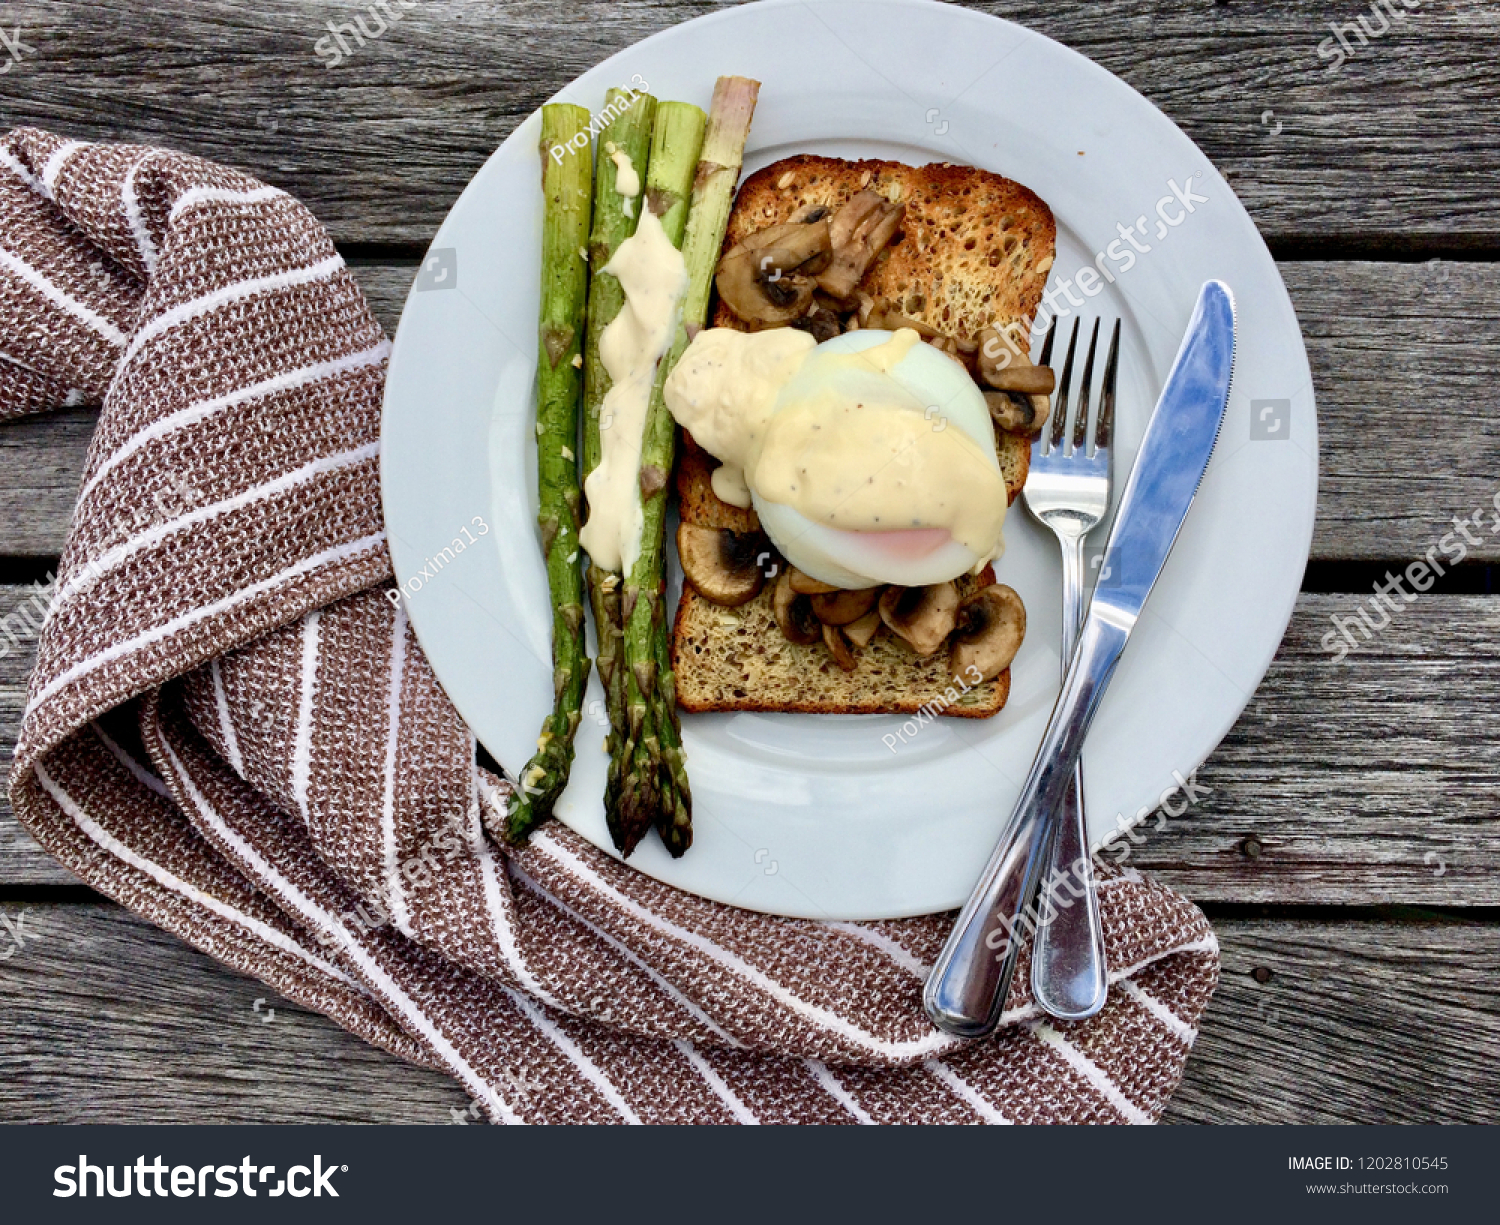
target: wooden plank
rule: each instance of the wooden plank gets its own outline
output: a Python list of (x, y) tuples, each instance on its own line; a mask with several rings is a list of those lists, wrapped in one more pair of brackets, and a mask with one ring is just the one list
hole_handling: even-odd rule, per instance
[[(582, 71), (645, 37), (705, 10), (684, 0), (578, 0), (563, 6), (531, 0), (425, 0), (379, 37), (331, 68), (314, 48), (331, 23), (371, 11), (365, 3), (304, 0), (169, 0), (144, 7), (120, 0), (70, 6), (27, 0), (6, 9), (32, 51), (6, 78), (6, 124), (39, 124), (76, 137), (162, 142), (243, 168), (304, 198), (343, 241), (426, 243), (451, 202), (489, 154), (524, 116)], [(1500, 88), (1491, 67), (1500, 43), (1500, 22), (1477, 5), (1422, 6), (1399, 27), (1361, 48), (1337, 71), (1319, 51), (1332, 19), (1352, 22), (1362, 5), (1290, 0), (1271, 6), (1133, 0), (1102, 6), (1083, 0), (1010, 0), (972, 6), (1011, 18), (1083, 52), (1133, 85), (1182, 126), (1228, 175), (1258, 223), (1271, 238), (1496, 243), (1500, 218), (1493, 182), (1500, 165)], [(721, 68), (735, 69), (728, 49)]]
[(390, 335), (394, 336), (404, 305), (417, 271), (416, 267), (375, 263), (357, 263), (351, 269), (366, 296), (373, 312)]
[(0, 423), (0, 556), (23, 557), (55, 557), (61, 553), (84, 470), (88, 446), (97, 418), (97, 412), (89, 409), (64, 409)]
[[(25, 948), (0, 965), (0, 1065), (27, 1068), (26, 1075), (0, 1078), (0, 1117), (12, 1122), (312, 1122), (449, 1123), (470, 1104), (455, 1082), (386, 1055), (112, 905), (0, 905), (13, 924), (24, 911)], [(1216, 924), (1224, 952), (1224, 976), (1167, 1119), (1174, 1122), (1492, 1122), (1500, 1108), (1500, 945), (1494, 925), (1236, 920)]]
[(229, 970), (162, 931), (111, 904), (51, 905), (0, 905), (12, 925), (20, 921), (25, 947), (0, 964), (0, 1065), (26, 1072), (0, 1077), (0, 1119), (70, 1122), (176, 1121), (186, 1123), (449, 1122), (449, 1108), (468, 1109), (468, 1098), (449, 1077), (402, 1062), (348, 1034), (323, 1017), (289, 1004), (259, 982)]
[(1163, 1120), (1178, 1123), (1494, 1123), (1500, 1112), (1500, 932), (1493, 923), (1412, 922), (1319, 922), (1266, 919), (1215, 922), (1223, 952), (1223, 975), (1181, 1085)]
[[(1197, 777), (1212, 793), (1139, 846), (1121, 842), (1129, 861), (1201, 901), (1493, 906), (1500, 903), (1500, 845), (1491, 834), (1500, 773), (1489, 747), (1500, 741), (1500, 597), (1429, 596), (1405, 609), (1379, 638), (1337, 665), (1321, 644), (1334, 616), (1352, 617), (1356, 596), (1303, 595), (1284, 644), (1253, 703)], [(0, 884), (67, 884), (71, 879), (21, 832), (7, 808), (0, 807)], [(6, 766), (18, 727), (30, 654), (25, 645), (0, 660), (0, 768)], [(8, 612), (22, 592), (0, 587), (0, 613)]]
[(1281, 649), (1252, 703), (1198, 775), (1215, 792), (1131, 853), (1130, 862), (1199, 900), (1375, 904), (1389, 902), (1472, 905), (1500, 904), (1500, 861), (1492, 831), (1500, 774), (1492, 747), (1500, 740), (1500, 598), (1471, 596), (1426, 597), (1404, 607), (1375, 641), (1365, 644), (1362, 631), (1351, 631), (1362, 649), (1337, 664), (1322, 643), (1336, 616), (1353, 620), (1360, 596), (1303, 594)]
[[(1402, 560), (1420, 557), (1452, 527), (1452, 517), (1490, 503), (1500, 485), (1500, 387), (1492, 373), (1500, 363), (1500, 295), (1489, 265), (1455, 262), (1426, 264), (1289, 262), (1281, 265), (1305, 331), (1318, 401), (1321, 436), (1320, 508), (1312, 552), (1314, 560)], [(93, 414), (72, 410), (0, 425), (0, 556), (46, 557), (60, 553), (82, 473)], [(393, 333), (415, 272), (411, 266), (358, 265), (353, 270), (382, 323)], [(1483, 534), (1471, 560), (1500, 562), (1500, 535)]]
[[(1313, 559), (1406, 560), (1419, 558), (1453, 528), (1453, 519), (1487, 506), (1493, 516), (1500, 480), (1500, 386), (1492, 374), (1500, 363), (1500, 300), (1492, 264), (1436, 261), (1424, 264), (1283, 262), (1280, 266), (1302, 326), (1314, 379), (1320, 428), (1319, 507), (1312, 552)], [(1472, 560), (1500, 561), (1500, 536), (1486, 531), (1471, 549)]]
[(16, 606), (32, 598), (29, 589), (13, 586), (0, 586), (0, 885), (78, 885), (77, 880), (40, 847), (14, 817), (5, 791), (26, 699), (26, 681), (35, 659), (35, 643), (25, 620), (15, 620)]

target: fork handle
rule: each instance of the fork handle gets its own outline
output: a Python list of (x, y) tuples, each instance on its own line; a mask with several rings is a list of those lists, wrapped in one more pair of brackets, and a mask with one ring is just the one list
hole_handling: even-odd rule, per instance
[(1050, 891), (1050, 899), (1044, 902), (1032, 956), (1031, 981), (1033, 998), (1046, 1014), (1064, 1020), (1082, 1020), (1097, 1014), (1106, 1003), (1108, 987), (1102, 927), (1082, 798), (1082, 767), (1080, 761), (1061, 807), (1056, 813), (1041, 880)]
[[(1081, 756), (1064, 800), (1055, 813), (1041, 879), (1049, 893), (1034, 942), (1031, 975), (1032, 997), (1047, 1014), (1065, 1020), (1082, 1020), (1102, 1010), (1107, 996), (1107, 976), (1102, 927), (1093, 873), (1083, 795), (1083, 773)], [(1085, 585), (1084, 534), (1061, 538), (1063, 570), (1062, 599), (1062, 669), (1065, 676), (1083, 615)]]
[(1000, 1019), (1044, 861), (1050, 816), (1064, 800), (1090, 724), (1132, 628), (1103, 613), (1097, 600), (1085, 623), (1065, 681), (1016, 806), (985, 869), (931, 971), (923, 993), (924, 1009), (941, 1030), (962, 1037), (981, 1037), (993, 1031)]

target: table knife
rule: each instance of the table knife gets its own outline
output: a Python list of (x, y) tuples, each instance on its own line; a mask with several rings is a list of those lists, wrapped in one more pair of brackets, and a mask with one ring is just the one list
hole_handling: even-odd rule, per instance
[(1096, 586), (1062, 689), (1016, 805), (995, 850), (926, 981), (923, 1007), (939, 1030), (962, 1037), (980, 1037), (993, 1031), (999, 1023), (1046, 855), (1045, 815), (1060, 805), (1091, 722), (1139, 614), (1165, 562), (1207, 469), (1228, 403), (1235, 353), (1235, 311), (1231, 290), (1219, 281), (1203, 285), (1184, 337), (1142, 441), (1105, 548), (1104, 564), (1111, 576), (1108, 586)]

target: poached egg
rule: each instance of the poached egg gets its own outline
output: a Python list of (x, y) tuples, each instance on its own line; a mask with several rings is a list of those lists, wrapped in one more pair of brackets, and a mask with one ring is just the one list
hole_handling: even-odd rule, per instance
[(665, 384), (667, 406), (695, 440), (723, 463), (712, 482), (719, 497), (738, 506), (753, 505), (768, 536), (791, 565), (820, 581), (845, 590), (881, 585), (926, 586), (980, 570), (1003, 552), (1003, 523), (1008, 501), (987, 404), (967, 371), (957, 360), (922, 342), (915, 331), (856, 330), (816, 345), (808, 334), (791, 328), (747, 333), (710, 328), (695, 337)]

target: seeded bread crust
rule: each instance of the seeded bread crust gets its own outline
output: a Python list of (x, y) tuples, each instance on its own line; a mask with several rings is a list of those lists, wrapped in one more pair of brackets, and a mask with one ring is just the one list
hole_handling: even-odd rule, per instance
[[(890, 161), (847, 161), (808, 154), (781, 160), (748, 177), (741, 186), (727, 227), (725, 251), (756, 230), (786, 221), (810, 205), (836, 208), (865, 187), (908, 205), (901, 231), (861, 282), (860, 290), (887, 301), (902, 313), (959, 339), (974, 340), (987, 325), (1031, 327), (1055, 250), (1055, 222), (1046, 204), (1026, 188), (991, 172), (937, 163), (918, 168)], [(772, 582), (755, 600), (736, 608), (718, 607), (686, 586), (674, 620), (673, 659), (679, 705), (691, 712), (742, 711), (863, 714), (911, 713), (942, 698), (945, 716), (989, 718), (1006, 705), (1010, 671), (961, 693), (948, 674), (946, 650), (923, 661), (886, 630), (855, 654), (856, 668), (844, 673), (821, 643), (805, 646), (788, 642), (774, 620)], [(684, 432), (675, 478), (682, 521), (743, 532), (760, 527), (754, 511), (724, 504), (711, 490), (711, 473), (719, 464)], [(996, 430), (997, 453), (1012, 504), (1024, 485), (1029, 467), (1030, 437)], [(743, 323), (721, 302), (712, 317), (713, 325), (743, 330)], [(959, 580), (963, 595), (996, 580), (987, 574)]]
[[(875, 298), (884, 298), (903, 313), (958, 339), (974, 339), (985, 326), (1018, 323), (1029, 329), (1040, 301), (1055, 253), (1056, 225), (1049, 207), (1029, 189), (999, 175), (971, 167), (934, 163), (919, 168), (882, 160), (849, 161), (808, 154), (783, 159), (749, 176), (740, 188), (726, 232), (725, 251), (760, 229), (788, 220), (808, 206), (837, 207), (866, 187), (907, 206), (902, 228), (859, 286)], [(741, 327), (733, 313), (721, 302), (712, 318), (715, 326)]]

